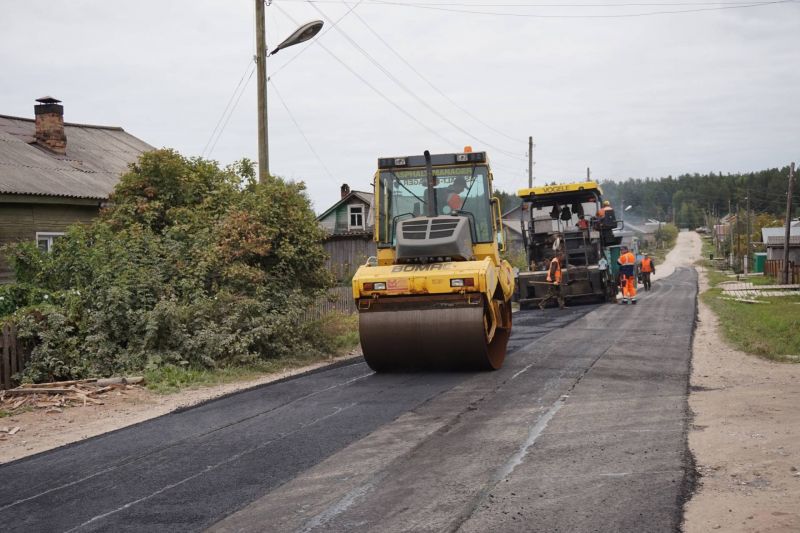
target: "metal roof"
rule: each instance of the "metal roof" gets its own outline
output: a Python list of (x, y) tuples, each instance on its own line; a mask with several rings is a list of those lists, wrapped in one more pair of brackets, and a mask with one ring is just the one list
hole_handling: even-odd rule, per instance
[[(775, 237), (780, 237), (782, 243), (785, 236), (785, 227), (766, 227), (761, 229), (762, 235), (762, 242), (766, 243), (770, 241), (768, 240)], [(790, 237), (795, 236), (800, 236), (800, 227), (792, 225), (790, 228)]]
[(120, 128), (69, 123), (64, 123), (67, 142), (66, 155), (59, 155), (35, 144), (35, 122), (31, 119), (0, 115), (0, 194), (13, 194), (98, 199), (106, 199), (120, 179), (121, 174), (127, 171), (129, 164), (136, 161), (141, 153), (155, 148)]
[(367, 204), (371, 213), (374, 199), (374, 193), (352, 190), (345, 197), (341, 198), (334, 204), (316, 217), (317, 221), (320, 221), (342, 204), (348, 201), (353, 197), (357, 198), (366, 204)]

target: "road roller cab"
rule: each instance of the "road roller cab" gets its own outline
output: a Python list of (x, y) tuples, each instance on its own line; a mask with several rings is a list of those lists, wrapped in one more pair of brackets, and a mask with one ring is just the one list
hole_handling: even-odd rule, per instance
[(429, 154), (379, 159), (375, 180), (375, 235), (378, 253), (357, 271), (352, 281), (353, 294), (358, 308), (361, 343), (366, 361), (375, 371), (417, 369), (496, 369), (502, 365), (511, 328), (510, 300), (514, 281), (511, 266), (500, 259), (503, 232), (499, 200), (492, 197), (492, 177), (486, 153), (466, 150), (460, 153)]

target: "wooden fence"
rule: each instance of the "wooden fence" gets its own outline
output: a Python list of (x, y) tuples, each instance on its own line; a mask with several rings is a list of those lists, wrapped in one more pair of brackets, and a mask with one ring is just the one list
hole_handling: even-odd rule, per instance
[(304, 319), (306, 321), (317, 320), (328, 314), (335, 312), (346, 314), (352, 314), (357, 311), (355, 305), (352, 293), (352, 288), (349, 286), (341, 286), (329, 290), (328, 297), (319, 299), (305, 314)]
[[(774, 277), (778, 283), (782, 283), (782, 278), (784, 266), (783, 260), (767, 260), (765, 263), (765, 274)], [(796, 264), (789, 260), (789, 267), (788, 271), (789, 275), (788, 284), (800, 284), (800, 264)]]
[(16, 326), (9, 322), (2, 325), (0, 340), (0, 389), (9, 389), (14, 387), (12, 376), (22, 370), (27, 358), (24, 350), (19, 347), (17, 340), (17, 333)]

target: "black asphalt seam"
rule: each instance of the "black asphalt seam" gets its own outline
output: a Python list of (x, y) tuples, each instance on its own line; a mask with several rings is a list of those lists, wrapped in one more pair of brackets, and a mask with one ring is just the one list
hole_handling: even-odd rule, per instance
[(693, 370), (694, 340), (697, 330), (697, 325), (699, 321), (699, 272), (695, 268), (695, 281), (694, 285), (696, 293), (695, 300), (695, 310), (689, 343), (689, 348), (691, 353), (686, 383), (685, 402), (686, 421), (684, 428), (684, 447), (685, 461), (683, 465), (684, 474), (676, 502), (676, 532), (681, 533), (683, 529), (685, 516), (685, 507), (691, 499), (696, 491), (701, 474), (697, 471), (696, 459), (689, 445), (689, 431), (694, 422), (695, 414), (689, 404), (689, 396), (691, 392), (691, 378)]
[(522, 443), (518, 449), (500, 468), (496, 469), (489, 482), (474, 497), (463, 513), (459, 514), (443, 531), (454, 533), (470, 518), (499, 483), (508, 477), (521, 462), (544, 430), (549, 421), (566, 403), (570, 394), (593, 368), (597, 362), (605, 356), (611, 348), (609, 347), (597, 356), (578, 376), (566, 392), (554, 402), (547, 411), (542, 414), (530, 428), (528, 438)]

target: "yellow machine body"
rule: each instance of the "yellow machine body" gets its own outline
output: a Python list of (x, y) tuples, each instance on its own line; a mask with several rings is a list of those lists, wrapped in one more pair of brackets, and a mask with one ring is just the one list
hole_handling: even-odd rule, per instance
[[(427, 183), (420, 183), (416, 177), (424, 167), (420, 156), (379, 160), (379, 170), (375, 176), (375, 239), (378, 245), (377, 255), (357, 270), (352, 281), (353, 296), (358, 307), (360, 336), (366, 361), (375, 371), (421, 369), (496, 369), (502, 365), (511, 328), (510, 300), (514, 290), (514, 275), (510, 264), (500, 257), (503, 233), (499, 201), (491, 196), (492, 179), (484, 153), (482, 161), (458, 164), (461, 154), (441, 154), (433, 157), (427, 154)], [(471, 210), (442, 214), (436, 199), (445, 189), (442, 182), (456, 183), (461, 175), (469, 186), (462, 208)], [(457, 237), (441, 247), (437, 244), (435, 224), (440, 223), (455, 228), (461, 218), (468, 220), (460, 224), (468, 228), (471, 237), (451, 256)], [(414, 213), (397, 214), (389, 207), (409, 198), (416, 204), (421, 202), (428, 214)], [(429, 224), (429, 233), (402, 243), (400, 235), (408, 226)], [(427, 252), (420, 254), (406, 252), (403, 247), (421, 245)], [(408, 165), (401, 169), (391, 166), (392, 161), (402, 160)], [(479, 163), (481, 175), (476, 177), (476, 167)]]

